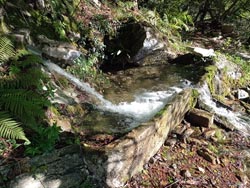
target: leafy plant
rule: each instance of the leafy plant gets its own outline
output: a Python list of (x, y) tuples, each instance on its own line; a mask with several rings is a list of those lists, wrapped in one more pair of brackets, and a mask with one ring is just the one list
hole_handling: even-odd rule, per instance
[[(1, 58), (2, 62), (6, 62), (12, 57), (12, 60), (7, 63), (8, 69), (1, 78), (0, 81), (0, 136), (7, 138), (24, 140), (26, 145), (31, 143), (24, 134), (23, 128), (31, 135), (30, 139), (32, 143), (27, 149), (27, 154), (36, 154), (53, 149), (55, 144), (59, 137), (59, 128), (55, 125), (51, 127), (47, 127), (42, 124), (44, 116), (44, 109), (50, 105), (48, 98), (50, 94), (48, 90), (49, 86), (45, 77), (40, 67), (42, 60), (37, 55), (30, 54), (26, 51), (21, 51), (14, 56), (14, 50), (10, 50), (10, 55), (5, 55)], [(6, 48), (7, 45), (0, 45)], [(10, 44), (8, 48), (13, 48)], [(16, 120), (23, 123), (18, 123)], [(23, 129), (19, 126), (22, 125)]]
[(38, 126), (37, 133), (35, 134), (38, 134), (38, 137), (34, 137), (30, 140), (32, 144), (28, 146), (27, 147), (25, 151), (26, 154), (29, 155), (33, 156), (39, 154), (53, 150), (56, 142), (57, 141), (59, 140), (60, 127), (56, 126), (56, 124), (52, 125), (54, 126), (46, 127), (41, 126), (43, 125)]
[[(20, 124), (10, 117), (7, 113), (2, 110), (5, 109), (0, 106), (0, 136), (2, 137), (14, 139), (20, 139), (25, 141), (25, 144), (29, 144), (29, 140), (26, 137), (23, 130), (20, 126)], [(4, 37), (1, 37), (0, 40), (0, 65), (7, 61), (12, 57), (14, 56), (15, 52), (13, 46), (11, 42), (8, 38)], [(2, 95), (1, 94), (1, 100), (5, 98)]]
[(245, 86), (249, 84), (250, 84), (250, 67), (249, 62), (241, 57), (240, 57), (236, 55), (231, 55), (227, 54), (227, 59), (232, 62), (238, 65), (240, 68), (242, 72), (242, 76), (240, 78), (238, 83), (240, 87)]
[(6, 37), (0, 37), (0, 65), (9, 60), (9, 59), (15, 55), (15, 53), (13, 45), (11, 41)]
[(103, 84), (108, 84), (108, 82), (107, 78), (103, 75), (101, 71), (97, 69), (98, 55), (94, 54), (93, 54), (88, 57), (83, 57), (83, 56), (75, 60), (74, 66), (68, 67), (68, 71), (69, 71), (76, 76), (86, 81), (93, 81), (101, 86), (103, 86)]
[(17, 139), (24, 140), (25, 142), (25, 144), (29, 144), (30, 142), (26, 137), (22, 128), (21, 128), (19, 123), (18, 123), (14, 120), (6, 113), (2, 111), (0, 111), (0, 136), (5, 137), (3, 138)]

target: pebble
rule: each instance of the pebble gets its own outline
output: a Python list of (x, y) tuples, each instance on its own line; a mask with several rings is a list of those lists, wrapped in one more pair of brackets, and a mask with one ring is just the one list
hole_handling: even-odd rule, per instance
[(205, 173), (205, 169), (201, 167), (198, 166), (197, 169), (204, 174)]
[(186, 170), (181, 170), (180, 175), (181, 173), (181, 176), (185, 177), (183, 178), (188, 178), (192, 177), (191, 172), (190, 174), (189, 170), (184, 169)]
[(211, 130), (205, 131), (203, 134), (206, 139), (208, 139), (214, 136), (216, 132), (217, 131), (213, 129)]
[(178, 168), (176, 164), (174, 162), (170, 167), (176, 170)]
[(167, 139), (164, 144), (164, 146), (170, 146), (171, 148), (174, 147), (177, 142), (177, 139), (175, 138), (171, 138), (173, 139)]

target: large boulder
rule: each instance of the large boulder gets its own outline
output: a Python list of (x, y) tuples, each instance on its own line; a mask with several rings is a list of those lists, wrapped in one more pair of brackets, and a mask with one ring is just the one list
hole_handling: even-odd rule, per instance
[(120, 28), (116, 37), (112, 39), (109, 35), (104, 37), (104, 43), (106, 47), (105, 53), (107, 61), (103, 64), (102, 68), (106, 69), (105, 66), (109, 66), (111, 64), (118, 66), (120, 70), (129, 66), (127, 65), (134, 65), (140, 63), (142, 59), (148, 55), (153, 53), (158, 50), (163, 50), (166, 44), (160, 34), (152, 28), (141, 23), (129, 22)]
[(42, 54), (44, 57), (49, 59), (60, 65), (72, 65), (75, 59), (76, 59), (81, 56), (81, 52), (76, 49), (76, 47), (69, 43), (56, 41), (54, 40), (49, 39), (45, 36), (42, 35), (38, 36), (38, 44), (42, 51)]

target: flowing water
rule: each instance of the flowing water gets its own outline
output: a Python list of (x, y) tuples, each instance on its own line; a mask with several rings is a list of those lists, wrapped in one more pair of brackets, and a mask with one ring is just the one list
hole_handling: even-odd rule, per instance
[(218, 115), (223, 117), (229, 122), (238, 130), (242, 132), (243, 134), (250, 135), (250, 117), (246, 115), (244, 115), (238, 112), (234, 112), (231, 110), (218, 105), (216, 102), (214, 102), (211, 96), (210, 90), (209, 89), (207, 83), (205, 83), (202, 87), (198, 89), (200, 94), (200, 96), (199, 97), (201, 101), (212, 109), (213, 113), (218, 114)]
[[(91, 132), (100, 133), (106, 133), (110, 134), (117, 133), (125, 133), (137, 126), (141, 123), (149, 120), (169, 102), (174, 96), (185, 88), (189, 87), (193, 87), (204, 73), (203, 67), (187, 66), (180, 66), (167, 64), (158, 66), (141, 67), (123, 71), (112, 77), (114, 81), (111, 87), (105, 90), (104, 96), (95, 91), (89, 84), (83, 82), (67, 72), (55, 64), (49, 61), (45, 61), (44, 63), (50, 71), (52, 71), (64, 76), (80, 89), (95, 97), (99, 102), (96, 107), (91, 110), (82, 121), (78, 131), (83, 131), (87, 130)], [(217, 104), (212, 98), (207, 84), (205, 83), (202, 87), (198, 89), (200, 93), (200, 100), (205, 104), (211, 108), (214, 113), (226, 118), (226, 120), (232, 124), (237, 129), (248, 135), (250, 134), (250, 118), (237, 112), (234, 112)], [(217, 74), (218, 87), (220, 87), (220, 79)]]
[(89, 130), (102, 133), (124, 133), (132, 129), (141, 123), (149, 120), (169, 102), (174, 96), (185, 88), (190, 87), (197, 82), (204, 72), (193, 66), (179, 66), (168, 64), (163, 65), (144, 67), (139, 67), (120, 72), (116, 75), (112, 75), (112, 86), (106, 89), (103, 96), (110, 101), (103, 106), (99, 106), (84, 118), (81, 126), (82, 130)]
[(67, 79), (69, 80), (80, 89), (87, 92), (89, 94), (97, 98), (103, 105), (107, 104), (111, 103), (110, 102), (104, 99), (102, 95), (95, 91), (95, 89), (91, 87), (88, 83), (83, 82), (71, 74), (67, 72), (54, 63), (53, 63), (50, 61), (46, 61), (43, 63), (50, 71), (55, 72), (60, 75), (62, 75)]

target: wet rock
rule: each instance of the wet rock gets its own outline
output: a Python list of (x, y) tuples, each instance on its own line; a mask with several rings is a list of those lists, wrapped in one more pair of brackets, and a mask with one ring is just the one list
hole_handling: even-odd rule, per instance
[(56, 62), (59, 62), (57, 61), (70, 65), (72, 65), (74, 60), (81, 56), (81, 52), (76, 50), (72, 48), (68, 48), (55, 46), (45, 46), (42, 48), (43, 54), (43, 56), (52, 60)]
[(191, 53), (186, 53), (188, 54), (181, 55), (176, 58), (172, 60), (170, 60), (170, 63), (181, 65), (184, 65), (193, 64), (197, 62), (197, 59), (200, 59), (198, 58), (200, 57), (196, 58), (198, 57), (197, 56)]
[(186, 117), (187, 121), (189, 121), (192, 125), (202, 127), (211, 127), (211, 126), (213, 123), (213, 118), (214, 118), (213, 114), (212, 114), (208, 112), (203, 110), (197, 109), (193, 108), (195, 109), (191, 109), (187, 114)]
[(72, 65), (75, 59), (76, 59), (81, 56), (81, 52), (77, 50), (75, 46), (74, 46), (69, 43), (61, 42), (49, 39), (45, 36), (41, 35), (39, 36), (38, 37), (38, 44), (42, 51), (42, 55), (47, 58), (52, 60), (59, 64), (66, 65)]
[(227, 131), (234, 131), (235, 129), (234, 125), (228, 121), (226, 117), (222, 116), (216, 114), (214, 117), (214, 120), (215, 124), (224, 129)]

